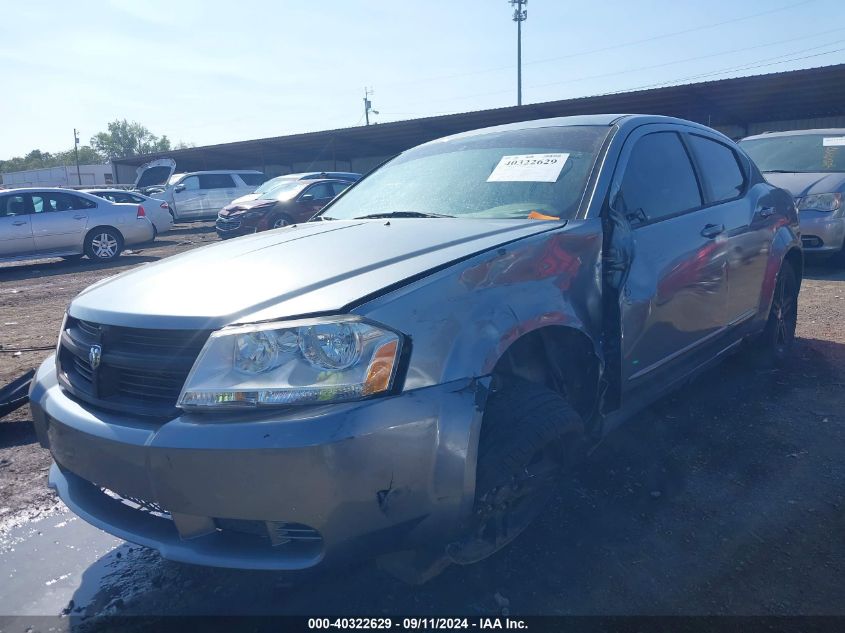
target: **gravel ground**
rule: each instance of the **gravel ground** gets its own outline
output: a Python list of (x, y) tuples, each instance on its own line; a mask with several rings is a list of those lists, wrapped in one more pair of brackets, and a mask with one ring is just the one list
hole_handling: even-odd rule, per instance
[[(777, 371), (758, 372), (738, 356), (653, 407), (602, 443), (589, 462), (564, 483), (548, 513), (508, 549), (480, 564), (464, 568), (454, 567), (421, 588), (404, 587), (368, 563), (342, 573), (292, 581), (283, 575), (196, 568), (165, 562), (151, 551), (125, 544), (97, 561), (114, 573), (97, 576), (92, 599), (68, 608), (83, 616), (98, 614), (240, 613), (487, 614), (507, 609), (513, 614), (845, 614), (845, 469), (842, 464), (845, 435), (842, 388), (845, 383), (844, 273), (827, 267), (809, 267), (801, 293), (797, 345), (789, 365)], [(51, 261), (0, 267), (0, 343), (6, 348), (53, 345), (65, 304), (79, 291), (94, 281), (141, 263), (217, 240), (209, 224), (182, 226), (154, 245), (122, 258), (111, 268)], [(59, 505), (45, 485), (50, 456), (35, 443), (27, 407), (0, 421), (0, 527), (56, 510)], [(5, 383), (41, 360), (48, 351), (15, 355), (0, 352), (0, 382)]]

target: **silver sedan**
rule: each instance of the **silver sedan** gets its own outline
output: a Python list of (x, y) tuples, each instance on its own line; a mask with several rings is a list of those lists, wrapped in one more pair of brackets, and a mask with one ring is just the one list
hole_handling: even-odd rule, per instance
[(135, 204), (119, 204), (79, 191), (54, 188), (20, 188), (0, 192), (0, 261), (11, 261), (52, 257), (76, 258), (85, 255), (94, 260), (107, 261), (117, 258), (125, 246), (147, 242), (154, 238), (154, 227), (143, 208)]

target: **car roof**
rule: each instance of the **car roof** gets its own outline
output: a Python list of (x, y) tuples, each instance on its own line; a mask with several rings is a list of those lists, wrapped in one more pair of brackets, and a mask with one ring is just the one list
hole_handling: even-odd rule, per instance
[(171, 177), (180, 177), (192, 175), (201, 175), (224, 174), (254, 174), (263, 175), (263, 172), (256, 170), (233, 169), (231, 170), (209, 170), (173, 173)]
[(433, 144), (448, 140), (464, 138), (495, 132), (515, 131), (540, 128), (555, 127), (584, 126), (617, 126), (621, 128), (632, 128), (647, 124), (676, 124), (711, 132), (716, 131), (708, 127), (694, 122), (679, 118), (660, 115), (640, 114), (591, 114), (530, 120), (477, 129), (440, 138), (429, 142)]
[(28, 186), (26, 187), (19, 187), (0, 190), (4, 193), (13, 192), (21, 192), (25, 193), (27, 192), (50, 191), (57, 191), (69, 193), (83, 193), (89, 195), (85, 190), (74, 189), (66, 187), (46, 186), (38, 187), (40, 186)]
[(817, 128), (815, 129), (793, 130), (773, 132), (765, 132), (760, 134), (744, 137), (741, 141), (750, 140), (754, 140), (764, 138), (768, 138), (788, 136), (813, 135), (845, 136), (845, 128)]

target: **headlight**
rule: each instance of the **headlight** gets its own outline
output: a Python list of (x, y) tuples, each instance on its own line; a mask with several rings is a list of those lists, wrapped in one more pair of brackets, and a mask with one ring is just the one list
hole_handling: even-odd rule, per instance
[(256, 219), (261, 217), (265, 214), (264, 213), (263, 211), (248, 211), (243, 215), (244, 219)]
[(401, 351), (401, 340), (398, 334), (356, 317), (334, 317), (285, 322), (266, 323), (225, 328), (212, 334), (195, 362), (179, 398), (181, 408), (248, 407), (349, 401), (384, 393), (392, 388)]
[(804, 210), (829, 211), (834, 211), (840, 208), (841, 202), (842, 194), (838, 193), (824, 193), (822, 194), (814, 194), (805, 196), (801, 199), (798, 207), (799, 211)]

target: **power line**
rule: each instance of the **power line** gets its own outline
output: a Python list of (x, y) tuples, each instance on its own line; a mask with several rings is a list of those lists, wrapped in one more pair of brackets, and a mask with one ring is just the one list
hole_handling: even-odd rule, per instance
[[(764, 48), (777, 45), (805, 39), (814, 38), (831, 33), (845, 30), (845, 26), (840, 28), (832, 29), (803, 36), (753, 46), (734, 49), (726, 51), (665, 62), (657, 64), (593, 75), (566, 80), (533, 85), (532, 88), (540, 88), (570, 83), (592, 79), (608, 77), (643, 70), (648, 70), (658, 68), (731, 54)], [(842, 40), (838, 40), (828, 45), (837, 43)], [(813, 50), (827, 45), (822, 46), (807, 50)]]
[[(715, 74), (722, 74), (726, 72), (731, 72), (735, 70), (742, 70), (744, 66), (751, 64), (756, 64), (789, 56), (816, 50), (841, 43), (842, 39), (812, 47), (796, 50), (773, 57), (769, 57), (752, 61), (735, 68), (729, 68), (692, 76), (688, 78), (674, 79), (658, 84), (654, 84), (654, 86), (664, 85), (662, 83), (673, 83)], [(481, 93), (475, 93), (463, 96), (431, 100), (430, 102), (446, 102), (455, 101), (484, 96), (491, 96), (510, 92), (506, 89)], [(554, 83), (559, 84), (588, 80), (596, 78), (600, 78), (608, 74), (618, 74), (614, 72), (605, 74), (586, 76), (575, 79)], [(629, 73), (652, 68), (650, 66), (625, 69), (624, 73)], [(703, 56), (690, 58), (682, 61), (695, 61), (698, 59), (711, 57), (712, 55)], [(796, 59), (788, 59), (777, 63), (785, 63), (805, 58), (798, 58)], [(544, 84), (542, 85), (533, 85), (529, 87), (544, 87), (552, 84)], [(737, 51), (727, 51), (721, 54), (730, 54)], [(829, 51), (821, 54), (828, 54), (839, 51)], [(664, 66), (669, 64), (659, 64), (654, 67)], [(802, 37), (797, 39), (807, 39), (807, 37)], [(614, 92), (610, 92), (605, 94), (614, 94)]]
[[(753, 62), (740, 66), (707, 73), (698, 74), (672, 80), (666, 82), (643, 85), (618, 91), (607, 92), (597, 96), (616, 94), (641, 90), (668, 86), (673, 84), (686, 82), (701, 78), (714, 76), (731, 72), (743, 70), (750, 70), (814, 58), (839, 52), (845, 51), (845, 48), (839, 48), (833, 50), (797, 57), (766, 63), (761, 63)], [(829, 46), (836, 43), (841, 43), (841, 39), (839, 42), (830, 43), (823, 46)], [(812, 48), (804, 50), (814, 50)]]
[[(686, 34), (748, 20), (812, 3), (819, 0), (804, 0), (800, 2), (739, 17), (681, 30), (656, 35), (643, 38), (592, 49), (583, 50), (565, 55), (523, 62), (524, 65), (531, 65), (563, 60), (617, 49)], [(412, 84), (429, 81), (437, 81), (511, 69), (513, 66), (499, 66), (447, 75), (441, 75), (387, 84), (389, 86), (394, 86)]]

